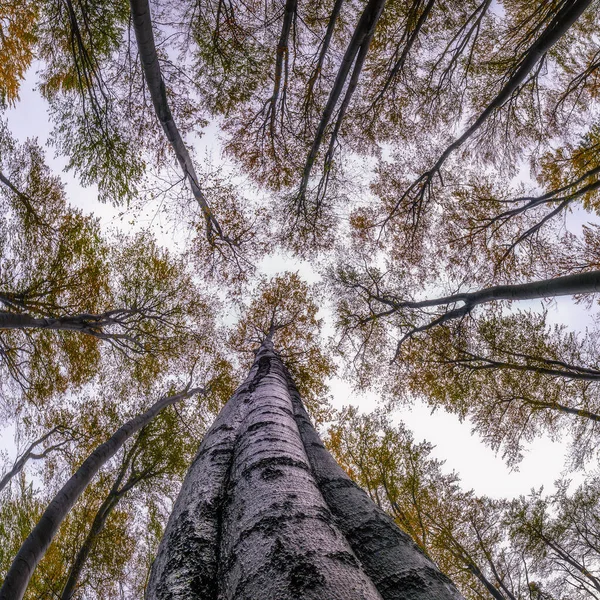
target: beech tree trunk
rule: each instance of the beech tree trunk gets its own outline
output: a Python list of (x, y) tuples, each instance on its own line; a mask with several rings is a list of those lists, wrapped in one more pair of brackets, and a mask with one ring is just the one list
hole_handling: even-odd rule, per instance
[(220, 225), (211, 210), (207, 200), (199, 185), (199, 181), (190, 155), (173, 117), (168, 100), (166, 87), (162, 74), (154, 38), (150, 11), (149, 0), (130, 0), (131, 16), (141, 64), (146, 84), (155, 109), (155, 113), (174, 152), (184, 177), (188, 181), (191, 190), (203, 213), (207, 227), (207, 235), (209, 242), (213, 242), (215, 236), (223, 238)]
[(96, 447), (76, 471), (57, 493), (45, 510), (37, 524), (22, 544), (12, 563), (0, 588), (0, 600), (22, 600), (34, 570), (44, 556), (59, 528), (80, 496), (103, 465), (118, 452), (128, 439), (145, 426), (165, 408), (181, 400), (205, 391), (200, 387), (186, 390), (178, 394), (161, 398), (145, 412), (129, 420), (116, 431), (107, 441)]
[(452, 583), (412, 541), (345, 473), (329, 454), (309, 420), (290, 375), (267, 338), (259, 350), (248, 377), (226, 405), (206, 435), (189, 470), (171, 516), (150, 574), (146, 600), (283, 600), (295, 598), (329, 600), (457, 600), (462, 598)]

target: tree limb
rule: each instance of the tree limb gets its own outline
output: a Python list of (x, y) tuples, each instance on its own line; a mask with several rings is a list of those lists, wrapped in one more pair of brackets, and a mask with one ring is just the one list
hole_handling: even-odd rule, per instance
[(210, 244), (214, 245), (216, 240), (221, 240), (231, 245), (236, 245), (224, 235), (219, 223), (213, 213), (204, 194), (199, 186), (199, 181), (190, 155), (172, 115), (167, 96), (165, 83), (162, 74), (156, 49), (148, 0), (130, 0), (132, 19), (140, 58), (144, 75), (157, 117), (174, 152), (185, 177), (189, 184), (192, 192), (202, 211), (206, 222), (207, 238)]
[(205, 393), (203, 388), (188, 388), (177, 394), (161, 398), (146, 411), (130, 420), (118, 429), (109, 439), (94, 450), (55, 496), (46, 509), (38, 523), (23, 543), (12, 563), (0, 590), (0, 600), (22, 600), (28, 584), (35, 568), (44, 555), (62, 523), (79, 497), (87, 487), (100, 468), (119, 450), (128, 439), (147, 424), (167, 406), (196, 394)]

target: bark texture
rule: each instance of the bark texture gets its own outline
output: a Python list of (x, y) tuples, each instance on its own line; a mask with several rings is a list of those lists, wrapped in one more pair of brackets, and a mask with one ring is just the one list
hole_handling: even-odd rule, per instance
[(323, 446), (304, 409), (299, 394), (282, 362), (267, 339), (258, 352), (248, 378), (229, 401), (206, 436), (184, 482), (153, 565), (146, 596), (147, 600), (285, 600), (290, 599), (359, 600), (456, 600), (462, 598), (454, 586), (399, 528), (350, 480)]

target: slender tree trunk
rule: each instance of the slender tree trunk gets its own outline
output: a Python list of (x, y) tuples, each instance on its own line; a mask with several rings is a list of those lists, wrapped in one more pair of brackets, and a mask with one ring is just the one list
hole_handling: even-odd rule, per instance
[[(285, 7), (282, 28), (276, 52), (276, 58), (273, 93), (270, 102), (270, 132), (271, 138), (274, 138), (277, 105), (282, 87), (282, 76), (284, 79), (282, 104), (285, 102), (285, 95), (287, 84), (287, 75), (283, 75), (287, 72), (287, 67), (289, 52), (289, 39), (292, 26), (297, 13), (297, 0), (287, 0)], [(282, 113), (284, 109), (282, 105)]]
[[(367, 39), (365, 54), (378, 21), (382, 13), (386, 0), (369, 0), (361, 16), (341, 62), (336, 79), (330, 92), (328, 100), (324, 109), (305, 164), (300, 187), (299, 196), (303, 198), (306, 192), (312, 168), (316, 159), (328, 125), (334, 112), (335, 107), (339, 99), (353, 63)], [(356, 75), (357, 80), (360, 73), (361, 68), (359, 65)]]
[[(156, 318), (149, 314), (145, 315), (137, 309), (113, 309), (99, 314), (83, 313), (55, 317), (51, 316), (39, 317), (26, 312), (10, 312), (0, 310), (0, 330), (18, 330), (37, 329), (59, 331), (74, 331), (105, 340), (110, 340), (121, 345), (140, 348), (141, 346), (137, 340), (135, 331), (132, 331), (135, 324), (134, 320), (144, 318), (151, 319)], [(0, 294), (0, 303), (9, 305), (10, 301)], [(120, 328), (120, 331), (104, 331), (111, 326)]]
[(21, 600), (35, 568), (42, 558), (62, 523), (79, 497), (83, 492), (101, 467), (118, 451), (129, 438), (153, 419), (161, 410), (178, 401), (204, 391), (198, 388), (194, 388), (175, 395), (161, 398), (144, 413), (135, 417), (123, 425), (105, 442), (96, 448), (50, 502), (36, 526), (23, 543), (12, 564), (0, 589), (0, 600)]
[(199, 181), (190, 155), (173, 117), (170, 107), (156, 49), (148, 0), (130, 0), (131, 15), (139, 54), (145, 80), (152, 100), (156, 115), (175, 154), (182, 171), (184, 177), (190, 185), (191, 190), (203, 213), (206, 223), (208, 240), (213, 243), (215, 237), (224, 238), (219, 224), (212, 212), (205, 196), (199, 186)]
[(69, 317), (56, 318), (52, 317), (36, 317), (27, 313), (16, 313), (0, 311), (0, 330), (17, 329), (36, 329), (59, 330), (81, 331), (85, 333), (92, 327), (76, 315)]
[(108, 518), (123, 496), (144, 479), (144, 474), (137, 474), (132, 471), (124, 485), (123, 480), (131, 467), (139, 448), (142, 431), (133, 444), (125, 454), (123, 461), (116, 478), (108, 494), (98, 509), (88, 533), (73, 562), (61, 594), (61, 600), (71, 600), (88, 557), (95, 547), (98, 537), (104, 528)]
[(100, 507), (95, 517), (89, 532), (84, 542), (79, 550), (71, 567), (67, 580), (61, 594), (61, 600), (70, 600), (73, 596), (82, 571), (89, 555), (95, 547), (98, 537), (104, 528), (105, 524), (113, 509), (115, 508), (123, 494), (115, 494), (111, 491)]
[(151, 572), (146, 599), (151, 600), (281, 600), (302, 598), (326, 600), (456, 600), (462, 597), (453, 585), (384, 512), (375, 506), (364, 491), (352, 482), (329, 454), (309, 421), (296, 388), (268, 338), (259, 349), (248, 377), (226, 405), (204, 439), (181, 489)]
[(402, 308), (424, 308), (448, 305), (461, 302), (470, 307), (489, 302), (501, 300), (517, 301), (546, 298), (570, 295), (582, 295), (600, 292), (600, 270), (596, 270), (559, 277), (519, 284), (511, 284), (494, 286), (471, 292), (459, 293), (447, 296), (419, 301), (404, 301), (389, 297), (373, 295), (372, 298), (390, 306), (395, 310)]
[(305, 96), (305, 105), (306, 117), (308, 117), (309, 106), (313, 96), (314, 87), (318, 79), (321, 77), (322, 69), (333, 35), (344, 0), (336, 0), (330, 12), (329, 19), (325, 35), (321, 43), (320, 50), (318, 57), (317, 63), (309, 79), (307, 89)]
[(498, 93), (485, 108), (470, 127), (456, 140), (445, 149), (431, 171), (438, 172), (446, 160), (453, 152), (459, 148), (479, 129), (492, 113), (503, 105), (524, 81), (538, 63), (552, 47), (570, 28), (577, 20), (591, 3), (591, 0), (568, 0), (525, 53), (517, 68)]

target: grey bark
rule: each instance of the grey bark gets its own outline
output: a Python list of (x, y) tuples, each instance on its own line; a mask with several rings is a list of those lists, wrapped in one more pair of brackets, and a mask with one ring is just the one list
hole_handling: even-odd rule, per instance
[(455, 587), (396, 525), (347, 476), (327, 452), (307, 416), (290, 376), (268, 338), (259, 350), (249, 376), (222, 411), (202, 443), (197, 456), (188, 473), (158, 551), (147, 590), (146, 600), (291, 600), (296, 598), (338, 600), (457, 600), (461, 598)]
[(21, 600), (34, 570), (44, 555), (60, 526), (79, 497), (98, 471), (123, 445), (129, 438), (153, 419), (161, 410), (178, 401), (204, 391), (199, 388), (185, 390), (179, 394), (161, 398), (144, 413), (133, 418), (123, 425), (105, 442), (96, 448), (55, 496), (44, 512), (38, 523), (23, 543), (12, 564), (0, 589), (0, 600)]
[(322, 41), (316, 65), (309, 79), (305, 99), (305, 108), (307, 116), (310, 102), (313, 96), (314, 86), (321, 75), (322, 69), (330, 44), (335, 28), (344, 0), (336, 0), (330, 13), (327, 27), (325, 35)]
[[(145, 314), (142, 310), (122, 308), (124, 309), (115, 309), (98, 314), (84, 313), (55, 317), (51, 316), (39, 317), (26, 312), (18, 312), (0, 311), (0, 330), (17, 330), (37, 329), (59, 331), (76, 331), (102, 340), (106, 340), (115, 345), (132, 351), (139, 352), (144, 350), (138, 330), (138, 323), (145, 319), (160, 319), (159, 315)], [(0, 303), (11, 306), (15, 306), (19, 304), (0, 294)], [(105, 331), (110, 327), (119, 328), (121, 331)]]
[(297, 11), (297, 0), (287, 0), (284, 11), (284, 15), (280, 37), (277, 45), (273, 93), (269, 102), (270, 124), (270, 134), (272, 139), (274, 136), (276, 115), (277, 111), (277, 105), (282, 85), (282, 79), (285, 63), (285, 79), (283, 87), (282, 105), (285, 103), (285, 96), (287, 84), (287, 67), (289, 51), (289, 38), (292, 27)]
[(166, 89), (160, 66), (156, 49), (148, 0), (130, 0), (132, 18), (139, 54), (146, 83), (152, 100), (156, 115), (175, 154), (184, 176), (190, 186), (191, 190), (203, 213), (206, 222), (208, 239), (212, 243), (216, 237), (226, 240), (223, 235), (219, 224), (212, 212), (205, 196), (199, 186), (198, 178), (191, 158), (171, 112), (166, 93)]
[[(108, 494), (100, 506), (95, 516), (89, 531), (72, 564), (65, 584), (61, 594), (61, 600), (71, 600), (88, 557), (93, 550), (100, 534), (104, 528), (108, 518), (119, 502), (130, 490), (142, 481), (153, 476), (152, 471), (138, 473), (133, 470), (132, 465), (135, 460), (139, 450), (142, 431), (125, 455), (117, 476)], [(131, 467), (132, 470), (127, 480), (123, 483), (126, 473)]]
[(439, 170), (449, 155), (457, 149), (475, 133), (493, 112), (504, 104), (523, 82), (535, 66), (552, 47), (569, 29), (582, 14), (587, 7), (591, 4), (591, 0), (572, 0), (567, 2), (555, 16), (535, 42), (531, 46), (523, 58), (519, 66), (497, 95), (482, 112), (471, 126), (454, 142), (443, 152), (433, 169), (435, 171)]
[(517, 396), (517, 397), (510, 399), (522, 402), (524, 404), (531, 406), (533, 410), (551, 410), (561, 412), (582, 418), (588, 419), (595, 422), (600, 422), (600, 414), (594, 413), (586, 409), (569, 407), (565, 405), (553, 402), (545, 402), (536, 400), (532, 398)]
[(511, 284), (488, 287), (477, 291), (461, 293), (421, 301), (401, 300), (389, 294), (373, 294), (365, 287), (359, 284), (355, 286), (368, 294), (368, 299), (380, 302), (390, 307), (389, 309), (378, 313), (371, 311), (371, 315), (363, 319), (363, 323), (391, 315), (404, 309), (417, 309), (449, 306), (462, 303), (460, 306), (447, 310), (426, 324), (413, 328), (399, 340), (394, 360), (398, 357), (401, 346), (408, 339), (421, 332), (426, 331), (455, 319), (461, 318), (467, 315), (478, 305), (500, 300), (516, 301), (566, 296), (583, 295), (600, 292), (600, 270), (596, 270), (543, 280), (520, 284)]
[(302, 201), (306, 192), (312, 168), (316, 159), (328, 125), (334, 112), (335, 107), (340, 97), (352, 66), (362, 48), (361, 64), (356, 64), (353, 75), (357, 81), (372, 37), (379, 19), (382, 13), (386, 0), (370, 0), (360, 18), (341, 63), (338, 73), (322, 115), (306, 161), (300, 185), (299, 196)]
[(353, 482), (326, 449), (318, 434), (312, 425), (293, 383), (289, 377), (289, 387), (294, 409), (294, 415), (314, 473), (322, 493), (335, 518), (336, 523), (345, 536), (369, 577), (375, 584), (384, 600), (456, 600), (462, 597), (449, 578), (443, 574), (406, 533), (400, 530), (391, 517), (371, 501), (366, 492)]
[(473, 136), (494, 112), (505, 104), (518, 89), (539, 62), (554, 45), (564, 35), (583, 13), (587, 7), (591, 4), (592, 0), (567, 0), (533, 44), (528, 48), (518, 66), (497, 94), (460, 137), (447, 146), (431, 169), (419, 177), (402, 196), (400, 200), (385, 221), (386, 224), (399, 207), (402, 200), (420, 184), (431, 182), (433, 178), (440, 170), (450, 155), (459, 148)]
[(112, 325), (120, 325), (125, 323), (128, 316), (135, 315), (138, 311), (125, 309), (121, 309), (98, 314), (92, 314), (84, 313), (59, 317), (37, 317), (27, 313), (17, 313), (0, 311), (0, 329), (38, 329), (72, 331), (77, 331), (101, 338), (120, 337), (114, 334), (102, 334), (102, 328)]
[(502, 300), (517, 301), (571, 295), (581, 295), (600, 292), (600, 270), (570, 275), (520, 284), (511, 284), (488, 287), (474, 292), (460, 293), (443, 297), (421, 301), (392, 301), (391, 305), (395, 307), (420, 308), (431, 307), (461, 302), (470, 307), (488, 302)]

